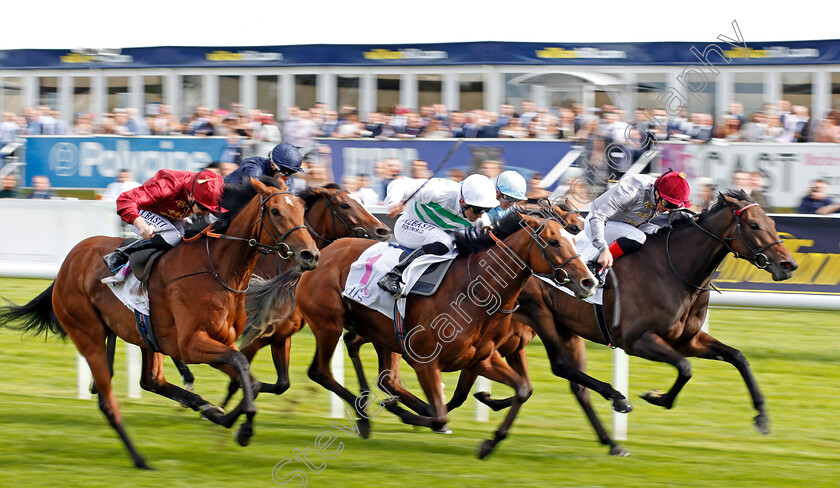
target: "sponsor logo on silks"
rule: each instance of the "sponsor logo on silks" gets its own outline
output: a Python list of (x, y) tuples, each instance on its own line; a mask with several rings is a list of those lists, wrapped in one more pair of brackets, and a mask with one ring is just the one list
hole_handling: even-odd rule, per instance
[(601, 50), (596, 48), (582, 47), (567, 50), (563, 48), (553, 47), (547, 47), (536, 51), (536, 57), (541, 58), (567, 59), (572, 58), (577, 58), (581, 59), (590, 58), (599, 58), (626, 59), (628, 54), (624, 51), (616, 50)]
[(380, 60), (419, 60), (442, 59), (447, 59), (449, 54), (445, 51), (427, 51), (411, 48), (397, 50), (381, 49), (374, 49), (363, 53), (365, 59)]
[(811, 48), (791, 49), (786, 47), (778, 46), (772, 46), (770, 47), (762, 47), (761, 49), (745, 48), (730, 49), (724, 52), (731, 58), (748, 58), (752, 57), (759, 58), (818, 58), (820, 55), (819, 49)]
[(208, 61), (235, 61), (244, 62), (283, 61), (284, 58), (282, 53), (270, 52), (262, 52), (249, 50), (233, 52), (222, 50), (217, 50), (210, 53), (205, 53), (205, 56)]
[(121, 54), (121, 49), (73, 49), (71, 52), (59, 57), (61, 63), (130, 63), (134, 61), (133, 56)]

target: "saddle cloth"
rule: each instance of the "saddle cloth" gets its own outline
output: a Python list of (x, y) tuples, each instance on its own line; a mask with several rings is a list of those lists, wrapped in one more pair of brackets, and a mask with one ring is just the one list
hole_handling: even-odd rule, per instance
[[(117, 298), (131, 310), (139, 312), (145, 315), (149, 315), (149, 303), (148, 290), (147, 286), (143, 283), (131, 271), (122, 282), (116, 282), (116, 279), (110, 276), (103, 279), (102, 282), (108, 286)], [(118, 274), (124, 272), (121, 269)]]
[[(400, 261), (405, 249), (390, 243), (377, 243), (365, 250), (351, 266), (342, 295), (360, 304), (379, 312), (392, 319), (394, 318), (395, 301), (401, 315), (405, 314), (405, 297), (397, 300), (389, 293), (378, 286), (377, 282)], [(435, 292), (452, 261), (458, 254), (454, 250), (444, 255), (423, 255), (414, 260), (403, 274), (405, 289), (411, 290), (410, 293), (428, 296)]]

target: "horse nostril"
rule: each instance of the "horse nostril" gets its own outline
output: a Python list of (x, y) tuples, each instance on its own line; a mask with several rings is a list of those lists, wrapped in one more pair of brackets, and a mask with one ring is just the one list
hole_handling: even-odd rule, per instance
[(389, 228), (385, 227), (380, 227), (375, 230), (376, 235), (382, 237), (390, 237), (391, 233)]
[(780, 263), (780, 265), (784, 270), (789, 271), (793, 271), (797, 269), (798, 269), (798, 265), (795, 264), (788, 261), (783, 261), (785, 262)]
[(299, 256), (301, 260), (302, 261), (306, 263), (312, 262), (313, 260), (317, 260), (317, 258), (312, 252), (305, 250), (300, 252)]
[(591, 288), (595, 286), (595, 283), (592, 279), (586, 278), (581, 281), (581, 283), (584, 288)]

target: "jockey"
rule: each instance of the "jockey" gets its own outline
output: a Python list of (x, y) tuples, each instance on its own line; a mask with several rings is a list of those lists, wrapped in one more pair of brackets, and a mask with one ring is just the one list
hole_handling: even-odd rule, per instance
[(499, 206), (493, 208), (488, 211), (482, 219), (486, 223), (488, 222), (494, 225), (510, 212), (515, 203), (526, 201), (527, 184), (523, 176), (515, 171), (508, 170), (500, 174), (495, 180), (496, 196), (499, 202)]
[(649, 175), (631, 175), (621, 178), (617, 184), (592, 202), (591, 210), (586, 219), (583, 233), (600, 253), (596, 261), (604, 270), (612, 266), (614, 259), (637, 249), (646, 241), (646, 234), (655, 232), (659, 227), (649, 221), (663, 212), (688, 207), (690, 190), (685, 174), (669, 170), (657, 178)]
[(229, 174), (224, 179), (225, 183), (232, 183), (239, 182), (250, 177), (258, 178), (263, 175), (271, 176), (289, 185), (289, 178), (297, 172), (302, 172), (301, 166), (302, 158), (301, 154), (297, 148), (291, 144), (284, 142), (277, 145), (272, 149), (267, 158), (261, 157), (246, 158), (237, 169)]
[[(428, 180), (404, 179), (394, 180), (388, 187), (385, 204), (389, 209), (389, 215), (393, 217), (405, 208), (405, 213), (395, 222), (394, 235), (399, 244), (414, 251), (401, 261), (378, 282), (379, 286), (395, 295), (401, 294), (402, 274), (413, 260), (425, 254), (443, 255), (454, 249), (455, 243), (451, 233), (456, 230), (480, 225), (479, 220), (481, 215), (500, 204), (495, 197), (495, 189), (491, 180), (482, 175), (471, 175), (460, 183), (445, 178), (433, 178)], [(407, 202), (409, 198), (414, 201)]]
[(132, 224), (133, 230), (143, 238), (102, 257), (110, 271), (114, 273), (127, 263), (129, 255), (134, 252), (147, 249), (168, 249), (176, 245), (182, 240), (184, 221), (189, 216), (223, 212), (218, 202), (224, 187), (224, 183), (220, 175), (206, 169), (197, 173), (164, 169), (157, 172), (155, 176), (139, 187), (122, 193), (117, 200), (117, 212), (125, 223)]

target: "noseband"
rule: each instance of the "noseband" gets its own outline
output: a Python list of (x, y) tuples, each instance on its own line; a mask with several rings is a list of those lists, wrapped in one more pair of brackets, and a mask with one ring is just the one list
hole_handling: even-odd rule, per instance
[[(744, 236), (743, 230), (740, 219), (742, 214), (748, 209), (760, 205), (757, 203), (751, 203), (741, 208), (733, 210), (735, 217), (736, 228), (735, 235), (729, 238), (723, 238), (709, 231), (698, 224), (694, 218), (689, 219), (692, 225), (701, 231), (719, 242), (738, 259), (743, 259), (754, 264), (758, 269), (765, 269), (770, 261), (764, 253), (768, 248), (779, 244), (783, 244), (783, 240), (779, 239), (758, 249), (753, 248)], [(675, 274), (686, 284), (698, 290), (704, 291), (712, 290), (713, 286), (708, 288), (701, 288), (687, 282), (677, 271), (671, 260), (669, 242), (673, 227), (670, 228), (666, 238), (666, 253), (670, 267)], [(745, 256), (734, 249), (730, 243), (737, 238), (739, 238), (744, 245), (752, 254), (752, 256)]]
[[(291, 228), (277, 238), (275, 233), (280, 234), (279, 230), (274, 223), (269, 220), (271, 227), (270, 229), (265, 223), (266, 207), (268, 202), (272, 197), (285, 194), (292, 195), (289, 190), (275, 192), (266, 197), (260, 196), (261, 201), (260, 214), (257, 221), (252, 224), (252, 226), (259, 222), (260, 226), (257, 234), (257, 238), (248, 240), (250, 246), (255, 247), (258, 252), (265, 254), (276, 253), (281, 259), (288, 260), (295, 255), (284, 241), (293, 231), (300, 229), (308, 229), (305, 225), (296, 226)], [(270, 237), (274, 240), (274, 246), (263, 244), (258, 241), (264, 228)], [(281, 253), (281, 246), (285, 249)]]

